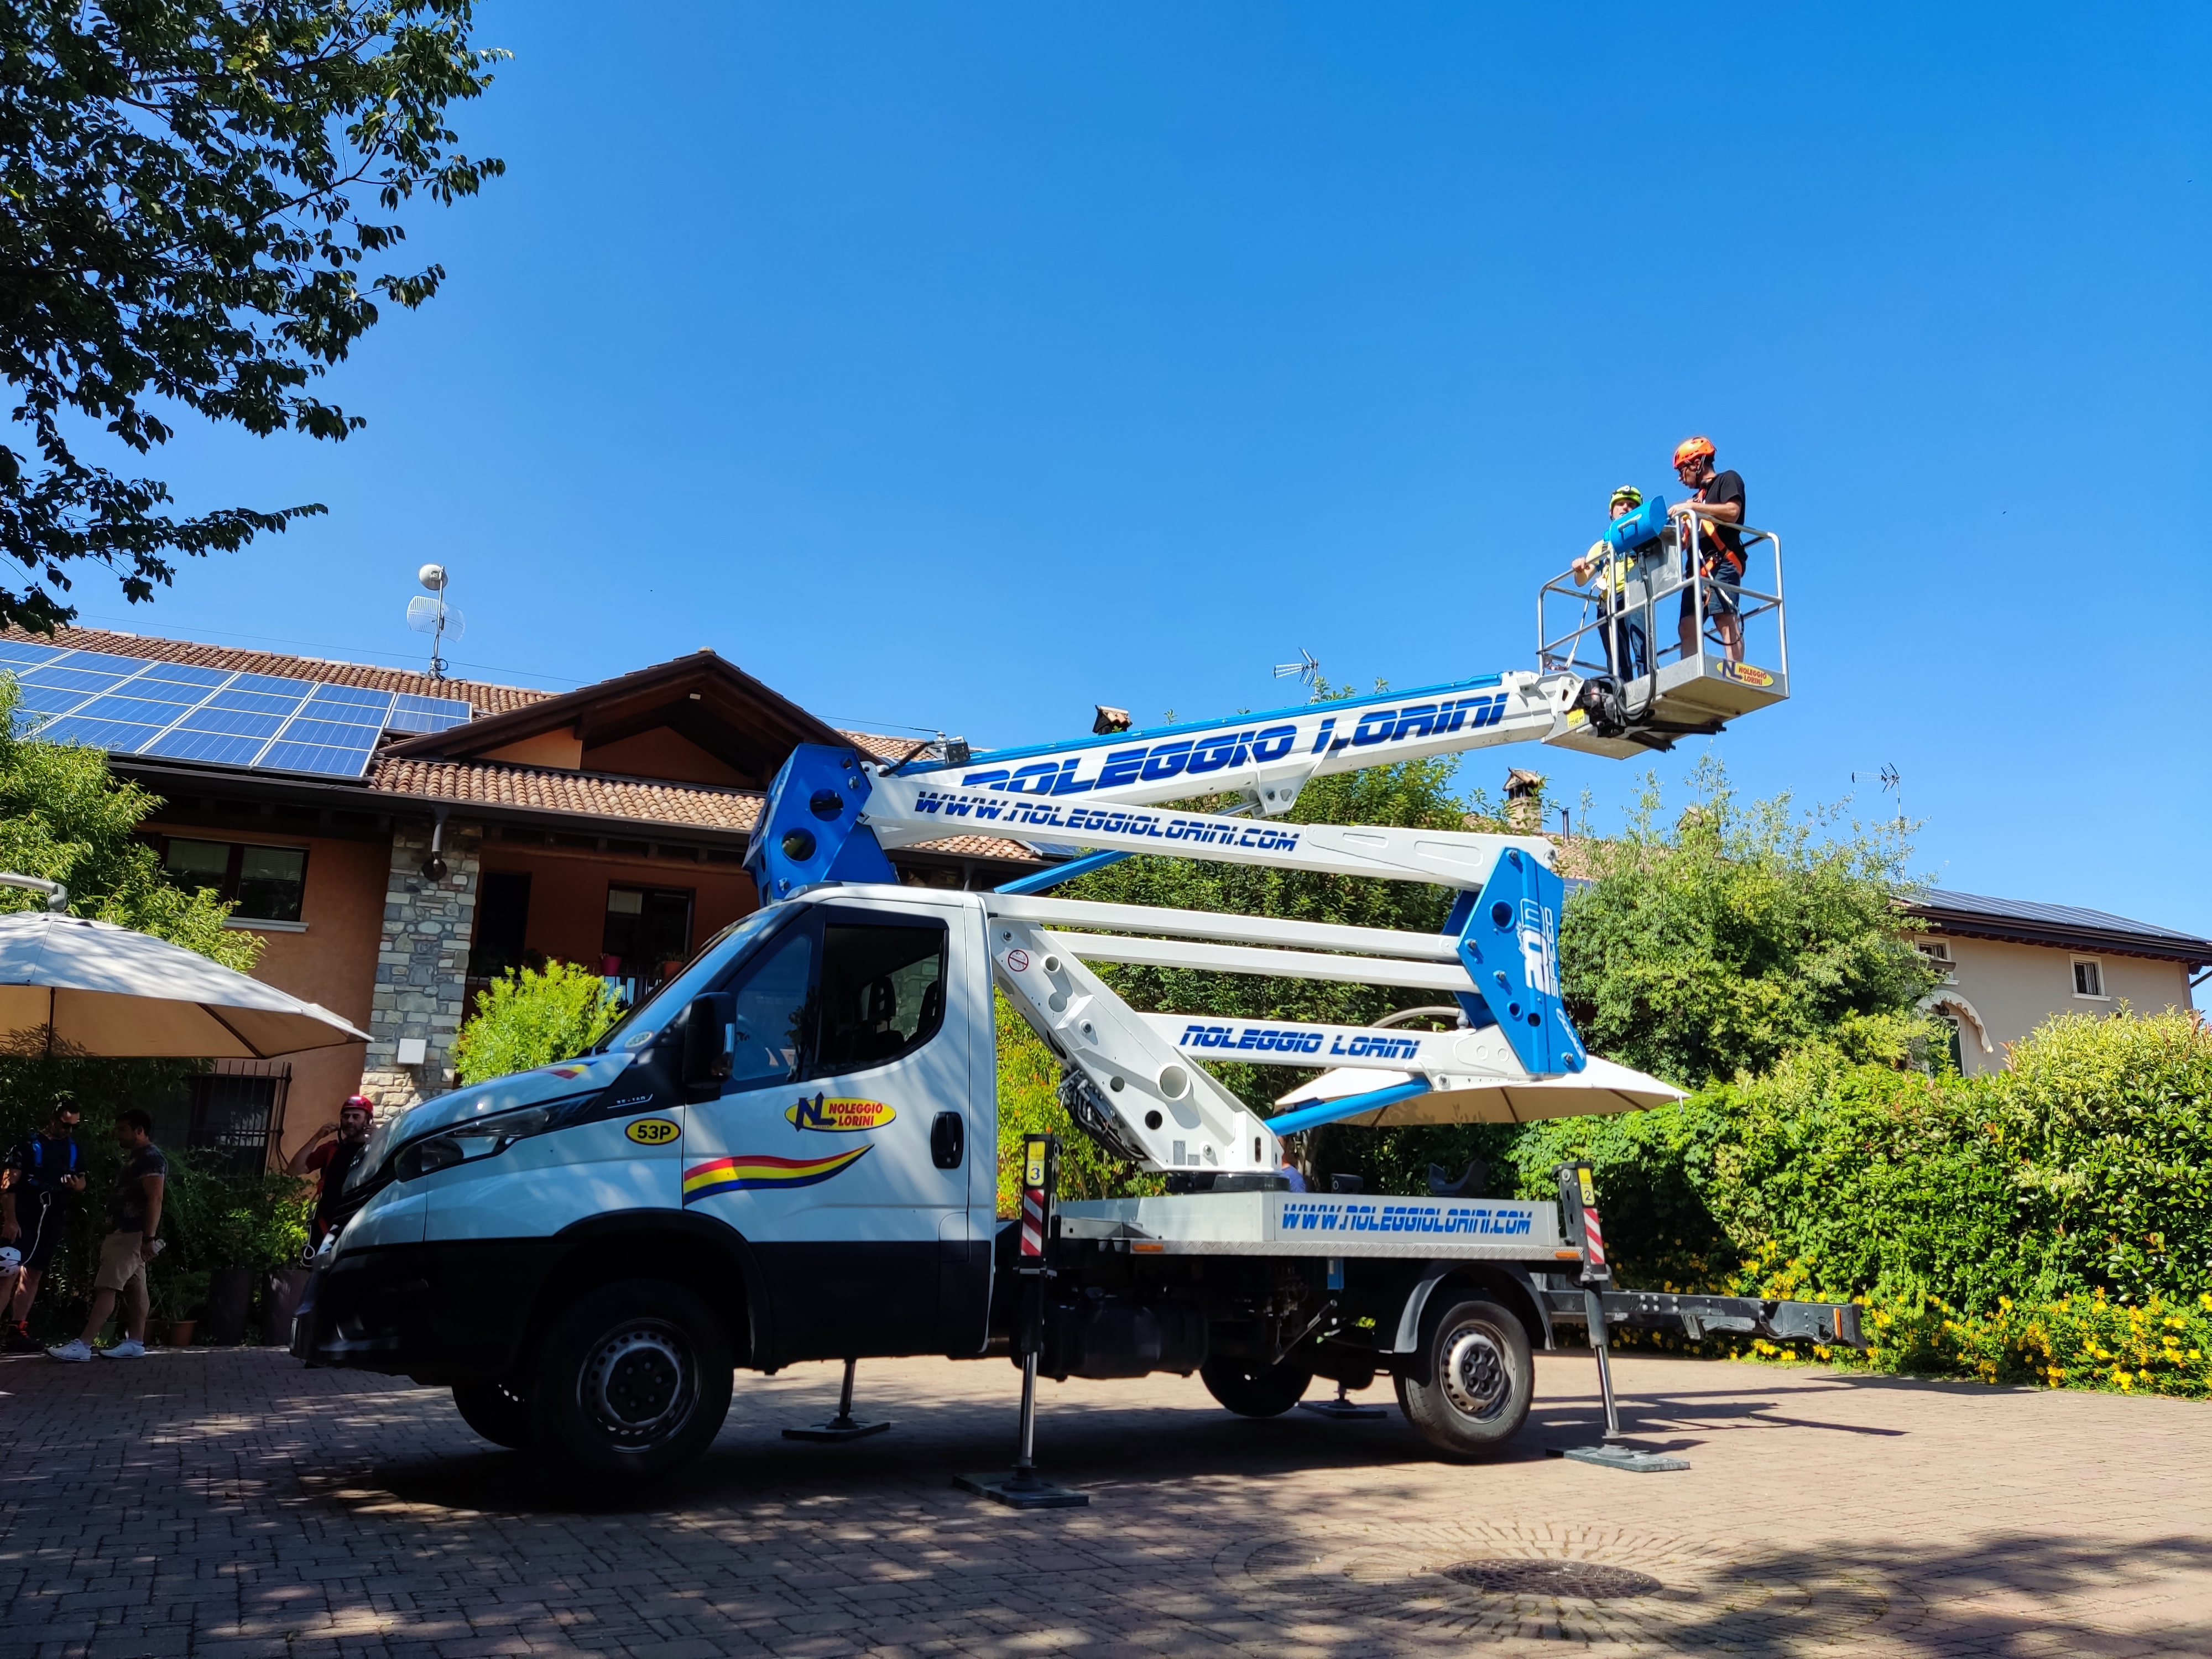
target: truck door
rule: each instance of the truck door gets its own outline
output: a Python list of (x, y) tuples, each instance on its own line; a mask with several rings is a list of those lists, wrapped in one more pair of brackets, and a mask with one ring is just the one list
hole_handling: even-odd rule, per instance
[[(896, 902), (805, 905), (747, 959), (733, 982), (732, 1078), (720, 1098), (690, 1110), (683, 1173), (684, 1204), (726, 1221), (746, 1237), (769, 1282), (781, 1359), (939, 1352), (942, 1244), (951, 1217), (967, 1209), (970, 1147), (939, 1121), (941, 1113), (961, 1116), (969, 1092), (967, 1020), (947, 1018), (950, 936), (945, 909)], [(948, 1135), (962, 1142), (954, 1163)]]

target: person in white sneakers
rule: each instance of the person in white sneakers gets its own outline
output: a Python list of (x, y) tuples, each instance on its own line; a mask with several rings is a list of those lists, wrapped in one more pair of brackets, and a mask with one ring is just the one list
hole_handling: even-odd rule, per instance
[(164, 1155), (151, 1139), (151, 1119), (144, 1111), (131, 1108), (118, 1115), (114, 1133), (125, 1154), (106, 1204), (105, 1230), (89, 1320), (80, 1338), (47, 1350), (52, 1358), (65, 1361), (89, 1361), (94, 1356), (93, 1340), (123, 1299), (124, 1340), (101, 1352), (115, 1359), (143, 1357), (149, 1311), (146, 1267), (162, 1247), (155, 1237), (161, 1220), (167, 1167)]

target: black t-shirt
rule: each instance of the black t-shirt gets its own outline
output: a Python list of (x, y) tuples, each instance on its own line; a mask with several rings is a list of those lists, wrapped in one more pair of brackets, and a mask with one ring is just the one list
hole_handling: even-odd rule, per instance
[(126, 1153), (107, 1200), (103, 1226), (107, 1232), (143, 1232), (146, 1220), (147, 1198), (141, 1182), (146, 1175), (167, 1176), (167, 1159), (158, 1146), (149, 1141), (143, 1148)]
[(72, 1136), (58, 1139), (36, 1133), (10, 1148), (0, 1167), (12, 1172), (19, 1197), (40, 1193), (66, 1194), (74, 1190), (62, 1185), (64, 1176), (80, 1171), (82, 1160)]
[[(1739, 473), (1732, 470), (1717, 472), (1697, 493), (1692, 500), (1717, 505), (1733, 502), (1739, 507), (1739, 525), (1747, 517), (1745, 485)], [(1698, 532), (1701, 542), (1717, 541), (1731, 556), (1737, 568), (1741, 569), (1744, 561), (1741, 531), (1723, 521), (1700, 520)]]
[(326, 1219), (342, 1192), (348, 1176), (364, 1149), (364, 1142), (338, 1139), (318, 1150), (307, 1161), (309, 1168), (320, 1170), (320, 1179), (313, 1213), (318, 1219)]

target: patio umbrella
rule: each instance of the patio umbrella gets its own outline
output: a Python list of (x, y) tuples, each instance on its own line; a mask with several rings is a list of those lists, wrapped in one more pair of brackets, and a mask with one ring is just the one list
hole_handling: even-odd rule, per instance
[(369, 1038), (339, 1016), (165, 940), (103, 922), (61, 914), (20, 912), (0, 916), (0, 1032), (19, 1047), (29, 1037), (51, 1052), (105, 1057), (264, 1058)]
[[(1423, 1092), (1340, 1121), (1372, 1127), (1471, 1122), (1522, 1122), (1584, 1115), (1609, 1115), (1651, 1107), (1683, 1097), (1683, 1092), (1649, 1075), (1592, 1055), (1581, 1073), (1552, 1078), (1486, 1080), (1464, 1088)], [(1278, 1106), (1308, 1106), (1411, 1084), (1414, 1075), (1396, 1071), (1340, 1068), (1326, 1073), (1279, 1098)]]

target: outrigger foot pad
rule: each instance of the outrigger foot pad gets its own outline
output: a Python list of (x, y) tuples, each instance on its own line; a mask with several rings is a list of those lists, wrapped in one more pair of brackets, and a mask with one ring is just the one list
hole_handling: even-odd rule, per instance
[(1334, 1399), (1328, 1401), (1301, 1401), (1298, 1409), (1337, 1420), (1376, 1419), (1389, 1416), (1387, 1407), (1358, 1402), (1350, 1400), (1346, 1386), (1340, 1382)]
[(956, 1475), (956, 1486), (1003, 1504), (1022, 1510), (1087, 1507), (1091, 1500), (1087, 1493), (1052, 1485), (1031, 1470), (1017, 1469), (1004, 1474)]
[(893, 1425), (890, 1421), (859, 1422), (848, 1417), (842, 1417), (818, 1425), (781, 1430), (782, 1437), (793, 1440), (813, 1442), (841, 1442), (856, 1439), (889, 1431)]
[(838, 1414), (825, 1423), (803, 1427), (781, 1430), (783, 1438), (806, 1442), (833, 1443), (854, 1440), (888, 1431), (893, 1425), (890, 1421), (862, 1422), (853, 1418), (852, 1404), (856, 1361), (849, 1358), (845, 1362)]
[(1547, 1449), (1547, 1455), (1640, 1473), (1687, 1470), (1691, 1466), (1686, 1461), (1662, 1453), (1613, 1444)]

